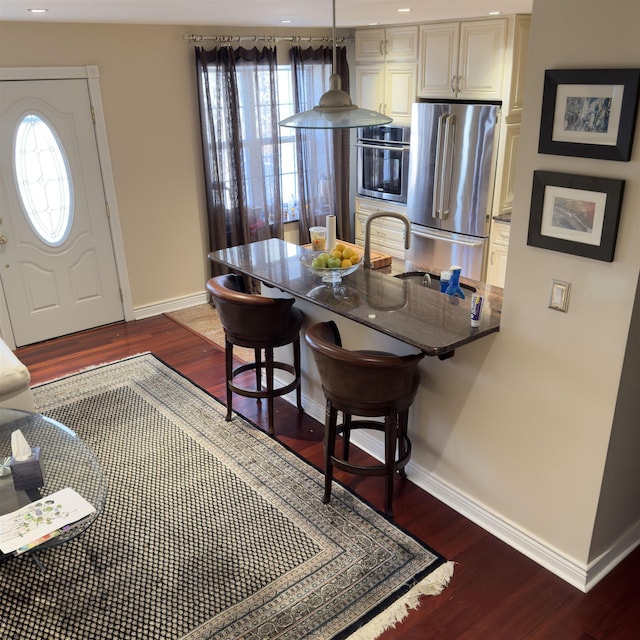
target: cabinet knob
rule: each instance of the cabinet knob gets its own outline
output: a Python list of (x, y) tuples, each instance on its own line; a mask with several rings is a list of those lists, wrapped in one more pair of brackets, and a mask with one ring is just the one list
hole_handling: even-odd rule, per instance
[(0, 245), (6, 245), (8, 240), (6, 239), (8, 238), (3, 235), (0, 235)]

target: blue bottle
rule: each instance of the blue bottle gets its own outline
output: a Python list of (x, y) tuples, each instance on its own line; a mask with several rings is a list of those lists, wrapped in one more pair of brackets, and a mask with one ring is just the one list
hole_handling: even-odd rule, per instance
[(459, 281), (461, 271), (461, 267), (452, 266), (450, 269), (451, 273), (451, 277), (447, 288), (445, 294), (453, 296), (457, 296), (463, 299), (466, 297), (460, 286)]

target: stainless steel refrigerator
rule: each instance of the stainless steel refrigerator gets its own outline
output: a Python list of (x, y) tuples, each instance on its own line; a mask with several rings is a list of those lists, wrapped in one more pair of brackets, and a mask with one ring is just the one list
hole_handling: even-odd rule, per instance
[(446, 269), (453, 265), (461, 266), (461, 275), (478, 280), (484, 280), (486, 268), (497, 149), (499, 106), (491, 104), (435, 103), (415, 103), (412, 108), (407, 213), (411, 221), (412, 236), (408, 259), (422, 266)]

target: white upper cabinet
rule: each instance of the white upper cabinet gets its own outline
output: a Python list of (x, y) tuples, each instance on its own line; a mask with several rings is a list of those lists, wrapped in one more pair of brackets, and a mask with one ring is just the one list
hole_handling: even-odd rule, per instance
[(386, 114), (399, 124), (409, 124), (412, 105), (416, 98), (417, 63), (394, 63), (392, 64), (370, 64), (358, 65), (356, 69), (356, 102), (359, 107), (376, 111)]
[(500, 169), (496, 178), (496, 184), (497, 202), (494, 198), (494, 215), (502, 215), (512, 212), (513, 204), (513, 193), (514, 189), (516, 164), (518, 155), (520, 138), (520, 122), (504, 123), (502, 126), (498, 157), (498, 166)]
[(521, 117), (523, 105), (524, 81), (531, 21), (530, 15), (516, 15), (514, 20), (512, 52), (512, 57), (505, 60), (505, 82), (508, 82), (509, 88), (508, 97), (505, 97), (503, 104), (505, 106), (506, 116), (511, 119)]
[(356, 62), (383, 62), (385, 58), (384, 50), (385, 46), (385, 38), (386, 28), (376, 28), (374, 29), (365, 29), (356, 31), (355, 49)]
[(394, 122), (409, 124), (412, 104), (416, 99), (417, 93), (418, 25), (410, 26), (356, 30), (356, 101), (360, 107), (384, 113), (392, 118)]
[(459, 35), (460, 29), (459, 23), (438, 23), (436, 24), (425, 24), (420, 27), (420, 44), (419, 85), (418, 92), (420, 96), (455, 98), (455, 86), (458, 70)]
[(418, 96), (428, 98), (498, 100), (502, 99), (504, 61), (507, 33), (507, 18), (426, 24), (420, 26), (420, 50)]
[(376, 111), (381, 111), (386, 100), (384, 88), (385, 83), (384, 68), (384, 64), (367, 64), (356, 66), (356, 102), (359, 107)]
[(412, 106), (416, 99), (417, 73), (417, 63), (395, 63), (393, 64), (387, 64), (385, 70), (385, 101), (384, 112), (389, 116), (397, 123), (410, 123)]
[(414, 25), (384, 28), (360, 29), (356, 31), (356, 62), (385, 62), (390, 61), (401, 62), (410, 61), (415, 62), (418, 57), (418, 27)]

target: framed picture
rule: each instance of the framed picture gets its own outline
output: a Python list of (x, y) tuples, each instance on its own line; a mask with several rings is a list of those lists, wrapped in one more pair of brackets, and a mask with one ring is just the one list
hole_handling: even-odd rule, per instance
[(624, 180), (600, 178), (535, 170), (533, 178), (532, 200), (527, 245), (534, 246), (609, 262), (613, 262), (624, 187)]
[(539, 152), (549, 154), (626, 161), (630, 160), (637, 111), (640, 81), (640, 69), (600, 69), (596, 70), (545, 70), (544, 88), (539, 145)]

